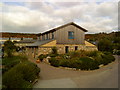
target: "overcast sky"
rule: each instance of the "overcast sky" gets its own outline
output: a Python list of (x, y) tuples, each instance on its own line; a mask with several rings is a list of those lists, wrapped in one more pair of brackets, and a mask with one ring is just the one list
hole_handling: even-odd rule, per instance
[(65, 24), (70, 22), (74, 22), (84, 28), (88, 30), (88, 33), (110, 32), (111, 32), (118, 29), (118, 4), (117, 0), (115, 0), (113, 3), (112, 0), (99, 0), (99, 2), (95, 2), (95, 0), (91, 2), (89, 1), (91, 0), (83, 0), (79, 1), (79, 2), (74, 0), (67, 2), (63, 1), (59, 2), (53, 2), (53, 0), (44, 0), (44, 2), (26, 2), (2, 2), (1, 1), (0, 6), (2, 6), (2, 9), (0, 9), (0, 20), (2, 20), (2, 27), (0, 31), (5, 32), (10, 32), (29, 33), (39, 33), (44, 32), (51, 29), (52, 28)]

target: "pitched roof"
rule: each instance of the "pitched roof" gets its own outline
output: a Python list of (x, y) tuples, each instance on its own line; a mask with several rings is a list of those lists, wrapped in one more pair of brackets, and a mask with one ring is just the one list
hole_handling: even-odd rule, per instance
[(44, 41), (37, 40), (37, 41), (29, 45), (27, 45), (28, 47), (31, 46), (39, 46), (47, 43), (52, 41), (54, 40), (42, 40)]
[[(41, 34), (47, 34), (45, 33), (53, 32), (57, 30), (65, 27), (69, 25), (73, 25), (77, 27), (85, 32), (87, 32), (87, 30), (82, 27), (78, 25), (73, 22), (69, 22), (71, 23), (68, 23), (64, 25), (57, 27), (43, 33)], [(39, 35), (42, 33), (38, 34)]]

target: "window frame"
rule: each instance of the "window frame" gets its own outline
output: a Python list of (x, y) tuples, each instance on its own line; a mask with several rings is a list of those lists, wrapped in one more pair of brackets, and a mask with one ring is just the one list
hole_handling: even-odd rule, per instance
[(68, 31), (68, 39), (73, 40), (75, 39), (74, 35), (74, 31)]

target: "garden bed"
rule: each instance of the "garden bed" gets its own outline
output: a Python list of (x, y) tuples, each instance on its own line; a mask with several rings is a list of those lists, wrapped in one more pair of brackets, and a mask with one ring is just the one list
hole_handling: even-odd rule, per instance
[(56, 56), (50, 58), (49, 61), (50, 65), (54, 66), (55, 67), (64, 67), (73, 68), (77, 70), (92, 70), (99, 69), (102, 64), (103, 66), (108, 64), (114, 61), (115, 60), (114, 56), (110, 53), (106, 52), (94, 51), (88, 52), (84, 51), (80, 51), (78, 52), (71, 52), (67, 54), (60, 55), (56, 55)]

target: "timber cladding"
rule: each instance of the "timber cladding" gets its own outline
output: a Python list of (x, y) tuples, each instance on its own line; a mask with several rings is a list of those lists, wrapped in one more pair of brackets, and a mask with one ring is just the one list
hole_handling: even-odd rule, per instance
[[(79, 28), (72, 25), (68, 25), (68, 26), (61, 28), (60, 29), (55, 31), (57, 44), (85, 44), (84, 37), (85, 34), (84, 31)], [(68, 32), (70, 31), (74, 32), (74, 39), (69, 39), (68, 36)]]

